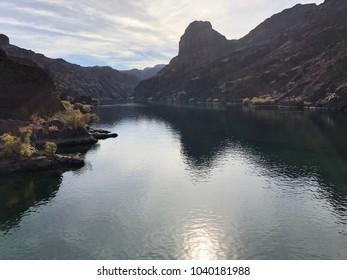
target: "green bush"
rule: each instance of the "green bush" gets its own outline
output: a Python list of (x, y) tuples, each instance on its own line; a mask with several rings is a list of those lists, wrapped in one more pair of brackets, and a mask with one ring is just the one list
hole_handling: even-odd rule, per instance
[(57, 147), (56, 143), (52, 142), (46, 142), (44, 146), (44, 148), (45, 152), (51, 155), (51, 156), (55, 156), (56, 155)]
[(40, 117), (37, 113), (35, 113), (31, 115), (30, 119), (32, 124), (36, 125), (40, 125), (44, 123), (45, 121), (44, 119)]
[(48, 131), (51, 132), (58, 131), (59, 130), (57, 126), (52, 125), (48, 127)]
[(97, 115), (91, 112), (91, 110), (90, 106), (79, 103), (77, 103), (73, 105), (67, 101), (62, 101), (63, 104), (66, 110), (58, 113), (54, 115), (51, 119), (55, 119), (61, 121), (68, 129), (73, 130), (84, 128), (99, 121), (99, 119)]
[(244, 106), (248, 106), (250, 102), (250, 98), (244, 98), (242, 102), (242, 103)]
[(1, 136), (0, 135), (0, 139), (4, 142), (4, 147), (0, 154), (1, 159), (2, 158), (16, 158), (31, 157), (33, 152), (30, 144), (30, 140), (32, 132), (31, 127), (24, 127), (19, 129), (20, 133), (19, 137), (11, 135), (10, 133), (6, 133)]
[(85, 114), (93, 112), (92, 111), (92, 109), (90, 105), (86, 105), (81, 103), (76, 103), (73, 105), (75, 110), (79, 110), (83, 113)]
[(251, 104), (256, 105), (268, 105), (273, 103), (275, 101), (270, 97), (263, 98), (259, 97), (253, 97), (250, 101)]

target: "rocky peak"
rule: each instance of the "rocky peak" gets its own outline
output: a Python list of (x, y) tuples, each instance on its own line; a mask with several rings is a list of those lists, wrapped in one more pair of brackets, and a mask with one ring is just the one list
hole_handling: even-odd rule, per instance
[(222, 35), (213, 29), (210, 22), (202, 21), (194, 21), (186, 29), (184, 34), (181, 38), (179, 44), (179, 53), (177, 59), (180, 64), (203, 63), (211, 61), (217, 57), (222, 55), (226, 53), (228, 49), (228, 40)]
[(0, 35), (0, 46), (7, 45), (9, 45), (9, 37), (5, 36), (7, 35), (1, 34)]

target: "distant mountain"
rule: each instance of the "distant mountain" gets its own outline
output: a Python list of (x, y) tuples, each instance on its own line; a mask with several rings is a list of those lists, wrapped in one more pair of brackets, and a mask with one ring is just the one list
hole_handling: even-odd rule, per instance
[(48, 116), (64, 108), (55, 93), (55, 86), (48, 74), (36, 66), (21, 64), (8, 58), (4, 51), (0, 50), (0, 119), (6, 119), (29, 120), (32, 113), (37, 113), (41, 116)]
[(126, 99), (133, 91), (134, 87), (138, 84), (139, 80), (135, 76), (120, 72), (110, 67), (82, 67), (78, 65), (69, 63), (62, 59), (51, 59), (41, 54), (38, 54), (30, 50), (23, 49), (10, 44), (6, 35), (0, 35), (0, 49), (4, 50), (9, 57), (14, 61), (31, 66), (35, 65), (44, 70), (52, 79), (57, 89), (57, 93), (60, 95), (65, 95), (73, 97), (78, 96), (89, 96), (100, 100), (107, 99)]
[(244, 37), (238, 40), (228, 40), (213, 29), (210, 23), (196, 21), (189, 25), (179, 43), (179, 53), (165, 68), (154, 77), (141, 82), (135, 89), (135, 99), (170, 102), (179, 101), (209, 101), (240, 102), (245, 98), (253, 98), (269, 104), (347, 108), (347, 1), (335, 0), (327, 0), (322, 4), (297, 5), (269, 18)]
[(165, 67), (165, 64), (159, 64), (152, 67), (148, 67), (142, 70), (136, 69), (134, 69), (123, 71), (122, 72), (132, 75), (136, 76), (140, 81), (143, 80), (145, 80), (154, 76)]

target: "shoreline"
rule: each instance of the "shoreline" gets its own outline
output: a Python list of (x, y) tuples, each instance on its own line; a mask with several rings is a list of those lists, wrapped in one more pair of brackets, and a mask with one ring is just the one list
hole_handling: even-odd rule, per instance
[(149, 101), (151, 102), (145, 101), (138, 101), (133, 104), (151, 105), (155, 105), (170, 106), (174, 107), (180, 106), (192, 108), (207, 107), (205, 108), (214, 107), (219, 107), (217, 106), (225, 107), (229, 107), (238, 106), (253, 109), (266, 109), (281, 110), (285, 110), (292, 111), (290, 110), (312, 111), (330, 111), (347, 113), (347, 108), (328, 107), (308, 106), (293, 105), (259, 104), (249, 104), (245, 105), (241, 102), (221, 102), (223, 101), (215, 102), (161, 102)]
[(58, 154), (53, 156), (46, 154), (37, 153), (27, 158), (8, 158), (0, 160), (0, 174), (6, 174), (21, 173), (30, 172), (45, 171), (57, 169), (79, 169), (85, 165), (84, 158), (81, 154), (67, 155), (62, 155)]
[[(4, 158), (0, 159), (0, 175), (7, 174), (44, 171), (59, 169), (79, 169), (85, 165), (85, 157), (81, 153), (65, 154), (67, 155), (60, 154), (50, 155), (41, 151), (36, 151), (32, 156), (20, 158)], [(43, 138), (32, 142), (33, 146), (41, 148), (48, 141), (54, 142), (59, 148), (70, 147), (93, 146), (101, 140), (112, 138), (116, 138), (119, 134), (100, 129), (88, 128), (84, 135), (79, 135), (66, 137), (50, 138)]]

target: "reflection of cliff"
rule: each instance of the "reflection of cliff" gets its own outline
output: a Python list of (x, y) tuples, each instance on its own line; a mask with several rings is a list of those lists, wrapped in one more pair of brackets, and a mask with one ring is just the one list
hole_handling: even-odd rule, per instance
[(5, 178), (0, 177), (0, 231), (6, 231), (16, 226), (27, 210), (37, 205), (46, 203), (52, 199), (59, 188), (61, 183), (62, 173), (45, 172), (47, 173), (37, 173), (33, 175), (27, 174), (23, 174), (20, 176), (9, 176)]
[(317, 177), (321, 186), (327, 190), (331, 198), (347, 206), (347, 191), (345, 187), (347, 176), (347, 148), (344, 141), (347, 137), (347, 126), (345, 121), (346, 115), (341, 113), (277, 111), (271, 110), (249, 110), (248, 108), (236, 107), (229, 109), (215, 110), (191, 109), (179, 107), (164, 107), (156, 106), (149, 109), (151, 113), (168, 122), (180, 135), (182, 153), (191, 169), (198, 171), (212, 169), (216, 163), (222, 160), (225, 153), (234, 147), (241, 149), (244, 155), (264, 167), (264, 172), (270, 169), (272, 174), (277, 173), (288, 178), (309, 177)]
[(93, 108), (93, 110), (101, 119), (103, 127), (104, 125), (108, 126), (108, 125), (112, 126), (124, 119), (131, 119), (135, 118), (135, 119), (139, 117), (139, 109), (143, 107), (142, 105), (134, 104), (114, 104), (116, 105), (111, 105), (101, 106)]

